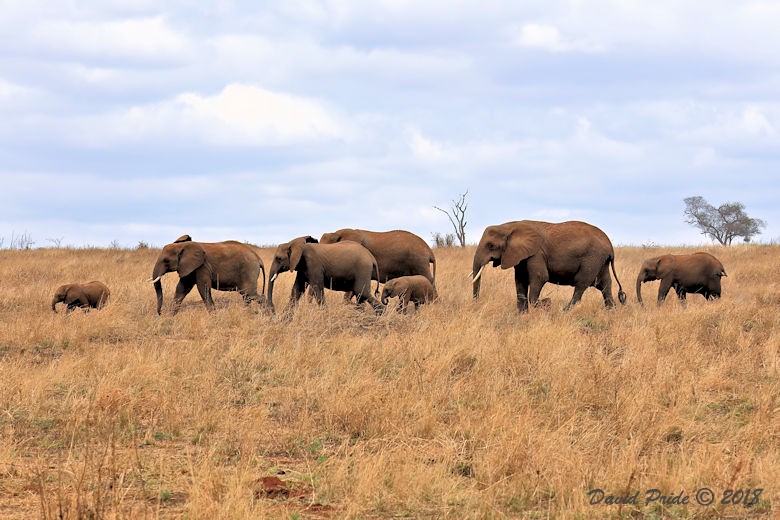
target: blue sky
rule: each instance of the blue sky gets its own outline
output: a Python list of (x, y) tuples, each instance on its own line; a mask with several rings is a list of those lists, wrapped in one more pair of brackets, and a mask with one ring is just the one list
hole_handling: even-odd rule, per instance
[(469, 189), (469, 241), (476, 242), (485, 226), (518, 219), (584, 220), (602, 227), (616, 244), (708, 244), (682, 217), (683, 197), (701, 195), (714, 204), (735, 200), (768, 224), (761, 240), (780, 239), (780, 32), (780, 1), (686, 1), (536, 1), (381, 0), (167, 2), (139, 0), (60, 2), (0, 1), (0, 239), (27, 233), (38, 247), (51, 245), (54, 238), (70, 245), (164, 245), (185, 232), (202, 241), (236, 239), (265, 245), (345, 227), (410, 230), (429, 240), (433, 231), (449, 232), (447, 217), (434, 210)]

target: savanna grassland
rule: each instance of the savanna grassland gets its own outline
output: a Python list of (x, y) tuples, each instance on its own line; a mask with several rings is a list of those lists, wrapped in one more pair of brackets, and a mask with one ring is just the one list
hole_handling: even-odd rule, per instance
[[(341, 293), (328, 293), (324, 309), (304, 301), (294, 312), (272, 316), (242, 305), (238, 294), (214, 292), (217, 311), (209, 315), (194, 290), (176, 317), (167, 312), (177, 278), (174, 272), (164, 279), (166, 303), (162, 317), (155, 314), (154, 290), (148, 281), (157, 250), (41, 250), (0, 252), (0, 517), (5, 518), (502, 518), (708, 518), (779, 517), (780, 508), (780, 246), (742, 245), (708, 249), (725, 264), (724, 299), (710, 304), (692, 294), (684, 308), (671, 298), (659, 309), (653, 304), (658, 283), (644, 284), (645, 309), (635, 304), (634, 281), (642, 259), (665, 252), (692, 252), (684, 249), (618, 248), (616, 268), (630, 302), (624, 307), (606, 311), (596, 290), (589, 289), (578, 308), (562, 313), (572, 289), (547, 285), (541, 295), (552, 299), (551, 309), (516, 314), (511, 271), (485, 269), (480, 302), (473, 303), (467, 277), (474, 248), (437, 250), (439, 302), (407, 315), (388, 313), (382, 317), (343, 302)], [(51, 313), (49, 302), (56, 287), (64, 282), (103, 280), (112, 290), (112, 302), (100, 312)], [(639, 492), (636, 505), (589, 505), (587, 492), (595, 487), (614, 495)], [(752, 506), (718, 504), (724, 490), (764, 488)], [(643, 504), (649, 488), (690, 496), (688, 504)], [(293, 276), (288, 273), (278, 277), (277, 309), (284, 308)], [(703, 486), (712, 489), (717, 500), (709, 507), (694, 503), (694, 493)], [(272, 251), (262, 250), (267, 267)]]

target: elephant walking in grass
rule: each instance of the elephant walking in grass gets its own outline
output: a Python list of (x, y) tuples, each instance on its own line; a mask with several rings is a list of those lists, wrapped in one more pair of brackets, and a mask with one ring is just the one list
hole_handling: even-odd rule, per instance
[(56, 313), (56, 305), (59, 303), (66, 303), (66, 314), (71, 312), (78, 307), (85, 309), (93, 308), (99, 309), (106, 305), (110, 296), (110, 292), (107, 286), (99, 281), (92, 281), (84, 284), (78, 283), (67, 284), (61, 286), (57, 289), (51, 302), (51, 309)]
[(644, 260), (636, 281), (636, 292), (638, 301), (642, 305), (641, 284), (650, 281), (661, 280), (658, 291), (657, 304), (661, 305), (672, 287), (681, 301), (686, 300), (686, 293), (699, 293), (707, 300), (721, 298), (721, 278), (727, 275), (721, 262), (711, 254), (704, 252), (679, 255), (667, 254)]
[(538, 305), (541, 288), (548, 282), (560, 285), (574, 286), (574, 292), (566, 310), (579, 302), (585, 290), (592, 286), (601, 291), (606, 308), (614, 307), (610, 267), (619, 287), (618, 298), (621, 304), (625, 304), (626, 298), (614, 269), (614, 251), (610, 240), (602, 230), (584, 222), (572, 221), (560, 223), (551, 223), (525, 220), (486, 227), (475, 253), (472, 271), (474, 300), (479, 297), (481, 275), (486, 264), (492, 262), (494, 267), (505, 269), (514, 268), (518, 311), (527, 312), (529, 305)]
[[(415, 234), (402, 230), (397, 230), (382, 232), (377, 232), (358, 229), (342, 229), (331, 233), (324, 233), (319, 241), (323, 244), (331, 244), (349, 240), (360, 244), (370, 251), (377, 261), (382, 283), (402, 276), (421, 275), (427, 278), (431, 283), (435, 285), (436, 265), (436, 260), (432, 250), (424, 240)], [(428, 264), (432, 264), (432, 270)]]
[(324, 304), (324, 288), (344, 292), (349, 296), (356, 296), (359, 305), (367, 301), (379, 313), (384, 310), (384, 306), (374, 298), (378, 294), (379, 282), (373, 297), (371, 291), (372, 274), (378, 279), (380, 275), (375, 258), (366, 248), (355, 242), (348, 241), (331, 244), (321, 244), (309, 235), (279, 245), (274, 254), (274, 258), (269, 273), (268, 304), (273, 311), (273, 290), (275, 281), (279, 273), (296, 271), (296, 276), (291, 293), (290, 306), (295, 305), (305, 291), (308, 284), (311, 296), (320, 304)]
[[(161, 313), (163, 298), (161, 279), (168, 272), (176, 271), (180, 277), (176, 288), (173, 306), (173, 314), (177, 313), (185, 296), (196, 286), (208, 311), (214, 310), (214, 304), (210, 289), (225, 291), (238, 291), (247, 305), (252, 301), (262, 302), (262, 296), (265, 290), (265, 270), (262, 260), (257, 252), (252, 246), (236, 241), (229, 241), (213, 243), (194, 242), (189, 235), (184, 235), (172, 243), (165, 246), (161, 252), (154, 266), (151, 280), (154, 284), (157, 300), (157, 314)], [(258, 294), (257, 283), (261, 271), (263, 275), (263, 290)]]
[(425, 277), (421, 275), (399, 277), (390, 280), (384, 285), (381, 294), (381, 301), (383, 305), (388, 305), (388, 298), (399, 297), (399, 310), (405, 312), (408, 304), (411, 300), (416, 309), (421, 304), (433, 302), (438, 297), (437, 292), (433, 284)]

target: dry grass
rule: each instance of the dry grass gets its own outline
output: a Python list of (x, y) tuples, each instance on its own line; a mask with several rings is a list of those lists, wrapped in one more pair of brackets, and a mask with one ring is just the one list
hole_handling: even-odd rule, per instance
[[(512, 274), (494, 268), (485, 272), (481, 302), (473, 304), (466, 274), (474, 250), (438, 250), (440, 303), (411, 314), (376, 316), (341, 302), (341, 294), (329, 294), (326, 308), (303, 303), (294, 314), (271, 316), (243, 307), (237, 294), (215, 293), (218, 311), (208, 314), (194, 291), (178, 316), (155, 315), (153, 288), (147, 282), (157, 251), (75, 250), (1, 251), (0, 261), (0, 518), (295, 518), (318, 517), (586, 518), (626, 516), (668, 518), (772, 517), (780, 515), (780, 247), (740, 246), (712, 251), (725, 264), (724, 300), (708, 304), (692, 295), (685, 309), (672, 300), (661, 308), (636, 306), (633, 281), (642, 259), (662, 253), (661, 249), (619, 248), (617, 267), (630, 304), (613, 311), (603, 310), (599, 293), (591, 289), (573, 312), (561, 312), (572, 288), (544, 287), (553, 308), (519, 316), (514, 308)], [(756, 506), (590, 506), (586, 492), (597, 486), (615, 494), (651, 488), (691, 494), (702, 485), (715, 490), (765, 487)], [(53, 314), (48, 307), (53, 290), (64, 282), (100, 279), (111, 287), (113, 301), (101, 312)], [(283, 308), (293, 275), (279, 276), (277, 308)], [(163, 282), (169, 304), (176, 276), (170, 274)], [(658, 283), (644, 285), (646, 301), (652, 302)]]

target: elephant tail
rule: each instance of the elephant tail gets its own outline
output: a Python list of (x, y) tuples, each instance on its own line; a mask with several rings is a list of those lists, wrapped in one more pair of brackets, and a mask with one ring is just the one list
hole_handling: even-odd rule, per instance
[[(378, 264), (374, 258), (373, 267), (374, 271), (375, 271), (377, 282), (376, 290), (375, 290), (374, 294), (375, 298), (379, 293), (380, 279), (380, 274), (378, 268)], [(370, 284), (370, 279), (369, 282)]]
[(622, 286), (617, 276), (614, 265), (614, 255), (612, 255), (609, 260), (611, 267), (613, 275), (614, 276), (619, 288), (618, 295), (618, 299), (622, 305), (625, 305), (627, 299), (625, 293), (622, 288)]
[(432, 252), (430, 257), (429, 262), (433, 264), (432, 270), (433, 272), (433, 277), (432, 282), (435, 286), (436, 272), (436, 259), (433, 253)]

